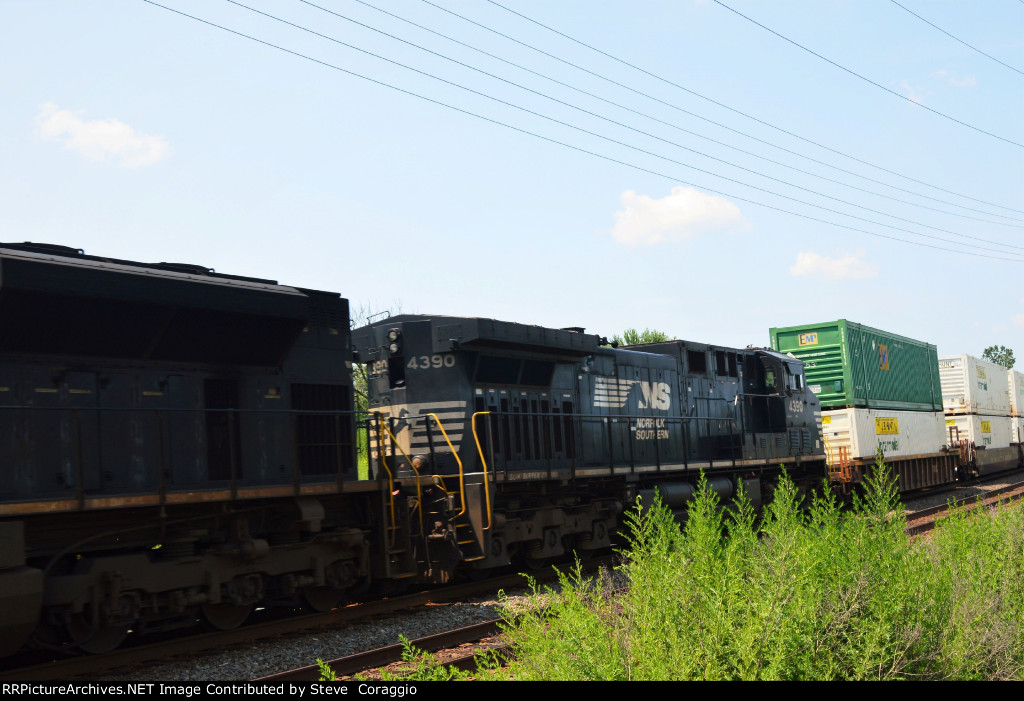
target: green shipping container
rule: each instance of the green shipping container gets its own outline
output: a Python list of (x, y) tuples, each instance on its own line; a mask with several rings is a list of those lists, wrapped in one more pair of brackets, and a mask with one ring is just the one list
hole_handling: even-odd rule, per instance
[(818, 396), (823, 409), (847, 407), (881, 408), (928, 411), (943, 411), (943, 406), (936, 346), (845, 320), (831, 322), (770, 329), (772, 349), (791, 354), (804, 362), (807, 385)]

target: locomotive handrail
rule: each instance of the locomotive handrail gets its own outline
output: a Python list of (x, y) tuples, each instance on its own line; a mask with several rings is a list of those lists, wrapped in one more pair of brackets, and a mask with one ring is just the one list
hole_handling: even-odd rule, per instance
[(836, 471), (835, 466), (835, 459), (832, 447), (830, 441), (823, 434), (822, 437), (826, 453), (826, 462), (829, 472), (830, 479), (834, 478), (834, 475)]
[[(378, 414), (379, 425), (386, 431), (391, 440), (393, 445), (399, 450), (416, 476), (417, 504), (417, 510), (419, 515), (420, 527), (420, 534), (424, 533), (425, 528), (423, 519), (422, 496), (422, 487), (420, 483), (420, 474), (415, 465), (398, 442), (395, 436), (388, 427), (384, 424), (382, 415)], [(392, 521), (394, 524), (394, 490), (391, 481), (391, 472), (386, 463), (385, 451), (380, 447), (380, 453), (383, 464), (388, 471), (389, 477), (389, 489), (391, 502), (392, 516)]]
[(481, 460), (485, 492), (485, 500), (487, 504), (487, 526), (482, 529), (485, 531), (490, 530), (492, 526), (492, 514), (489, 487), (488, 470), (486, 461), (476, 429), (476, 418), (481, 415), (491, 415), (490, 411), (474, 412), (471, 418), (471, 428), (479, 455)]
[(393, 529), (394, 531), (395, 518), (393, 477), (390, 468), (387, 464), (387, 460), (383, 446), (383, 418), (381, 414), (377, 412), (376, 416), (377, 420), (378, 448), (380, 458), (380, 462), (387, 474), (388, 480), (388, 494), (391, 522), (392, 526), (389, 530), (389, 539), (388, 548), (392, 547), (394, 543), (390, 539), (394, 537)]
[(491, 414), (497, 416), (521, 417), (525, 416), (578, 418), (585, 419), (639, 419), (661, 418), (684, 421), (727, 421), (735, 423), (738, 417), (732, 416), (719, 417), (699, 416), (671, 415), (662, 416), (635, 414), (618, 414), (614, 415), (559, 412), (521, 412), (509, 410), (496, 410), (498, 411), (477, 412)]
[(425, 414), (436, 422), (458, 465), (459, 469), (460, 495), (461, 509), (453, 518), (457, 518), (466, 512), (465, 484), (464, 477), (464, 469), (463, 464), (450, 440), (444, 427), (436, 413), (429, 413)]

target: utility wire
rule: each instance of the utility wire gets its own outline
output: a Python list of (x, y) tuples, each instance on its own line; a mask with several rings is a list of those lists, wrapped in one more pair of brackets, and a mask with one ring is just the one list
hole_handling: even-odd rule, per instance
[(1014, 146), (1024, 148), (1024, 144), (1012, 140), (998, 135), (975, 126), (937, 110), (915, 101), (908, 97), (878, 83), (840, 64), (781, 34), (761, 23), (727, 5), (720, 0), (712, 0), (717, 4), (789, 43), (813, 55), (835, 67), (868, 83), (888, 93), (955, 123)]
[[(713, 138), (605, 98), (521, 65), (412, 21), (362, 0), (354, 0), (360, 4), (469, 49), (584, 95), (682, 132), (755, 158), (816, 178), (874, 196), (948, 215), (994, 224), (1022, 228), (1016, 225), (999, 222), (928, 206), (860, 187), (785, 163)], [(952, 206), (987, 215), (1020, 222), (1024, 220), (1008, 215), (988, 212), (924, 195), (863, 176), (769, 143), (763, 142), (833, 169), (920, 197)], [(298, 0), (306, 4), (399, 41), (450, 60), (455, 60), (396, 36), (315, 4), (309, 0)], [(461, 62), (455, 61), (461, 65), (555, 101), (561, 101)], [(744, 134), (750, 138), (760, 141), (757, 137)], [(710, 122), (715, 125), (726, 127), (715, 122)]]
[[(788, 200), (858, 220), (915, 235), (955, 244), (959, 242), (918, 232), (825, 207), (710, 171), (598, 133), (521, 106), (402, 63), (249, 6), (235, 0), (225, 0), (230, 3), (265, 17), (392, 64), (512, 108), (623, 147), (718, 178)], [(1018, 246), (971, 236), (928, 225), (850, 202), (739, 166), (733, 166), (740, 169), (800, 190), (856, 208), (944, 233), (1005, 247), (1024, 250), (1024, 246)], [(692, 151), (686, 147), (639, 130), (529, 89), (524, 89), (559, 103), (667, 143)], [(422, 50), (515, 86), (522, 87), (517, 84), (427, 49)], [(1002, 252), (998, 249), (979, 246), (979, 249)], [(333, 15), (348, 19), (329, 10), (324, 10)], [(706, 156), (714, 160), (734, 165), (710, 156)], [(420, 48), (416, 45), (400, 39), (404, 43)], [(302, 0), (312, 6), (323, 9), (319, 6)], [(363, 27), (374, 28), (355, 22)], [(379, 30), (373, 29), (379, 33), (387, 34)]]
[[(141, 0), (146, 3), (213, 27), (349, 75), (472, 117), (582, 153), (695, 188), (801, 218), (885, 239), (951, 253), (1004, 261), (1023, 262), (1020, 258), (1007, 258), (1008, 253), (998, 256), (989, 255), (968, 250), (952, 249), (875, 232), (785, 209), (748, 198), (701, 186), (664, 173), (595, 152), (494, 119), (361, 74), (218, 24), (161, 4), (152, 0)], [(914, 235), (930, 238), (938, 238), (912, 232)], [(951, 241), (955, 245), (966, 247), (970, 245)]]
[[(1024, 210), (1004, 206), (959, 193), (894, 171), (825, 145), (749, 114), (706, 96), (599, 49), (501, 4), (493, 0), (486, 0), (492, 4), (506, 11), (593, 51), (678, 89), (763, 125), (787, 135), (862, 164), (904, 179), (930, 188), (997, 208), (1024, 214)], [(702, 119), (706, 119), (622, 84), (500, 32), (428, 0), (422, 1), (440, 10), (544, 55), (648, 98)], [(750, 136), (736, 130), (730, 130), (745, 136)], [(756, 139), (771, 146), (770, 142)]]
[(894, 4), (925, 23), (949, 37), (980, 54), (1023, 76), (1024, 72), (1000, 60), (962, 40), (919, 15), (895, 0), (891, 0)]
[[(479, 73), (591, 116), (668, 144), (752, 174), (852, 207), (951, 235), (1024, 251), (1024, 247), (969, 235), (933, 226), (861, 205), (813, 190), (721, 159), (625, 124), (524, 86), (401, 38), (328, 9), (307, 0), (299, 0), (305, 4), (352, 23)], [(308, 28), (255, 9), (235, 0), (227, 0), (227, 2), (347, 47), (387, 61), (508, 106), (631, 149), (726, 180), (782, 197), (786, 196), (691, 165), (596, 133), (475, 90), (470, 89), (434, 75), (391, 60)], [(883, 223), (870, 220), (863, 220), (883, 226), (890, 226)], [(905, 229), (898, 229), (910, 233), (916, 233)], [(1004, 226), (1017, 226), (1009, 223)], [(801, 200), (793, 200), (806, 204)]]

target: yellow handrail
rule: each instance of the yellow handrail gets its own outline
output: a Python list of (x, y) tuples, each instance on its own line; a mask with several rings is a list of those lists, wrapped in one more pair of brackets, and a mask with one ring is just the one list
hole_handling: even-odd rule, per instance
[(492, 525), (492, 518), (491, 505), (489, 493), (489, 481), (487, 471), (487, 464), (476, 429), (476, 417), (482, 415), (488, 415), (492, 412), (486, 411), (474, 413), (471, 418), (471, 427), (483, 470), (483, 477), (485, 489), (485, 499), (487, 506), (487, 525), (483, 530), (490, 530)]
[[(389, 486), (388, 493), (391, 519), (391, 523), (395, 524), (395, 515), (393, 490), (393, 477), (390, 469), (387, 463), (384, 447), (383, 434), (382, 430), (383, 422), (381, 415), (377, 414), (377, 430), (378, 448), (381, 464), (387, 473)], [(394, 535), (389, 532), (389, 538)], [(389, 547), (394, 543), (389, 542)]]
[(449, 439), (448, 435), (436, 413), (429, 413), (425, 416), (432, 417), (440, 429), (445, 440), (457, 462), (459, 469), (460, 495), (461, 509), (454, 517), (458, 517), (462, 515), (466, 512), (465, 485), (464, 480), (464, 470), (462, 462), (456, 450)]
[(824, 435), (822, 436), (826, 451), (826, 462), (831, 480), (846, 481), (844, 477), (842, 462), (841, 458), (837, 460), (836, 451), (831, 445), (830, 441)]
[[(384, 423), (382, 415), (378, 414), (378, 425), (386, 431), (393, 444), (401, 453), (416, 476), (417, 502), (417, 509), (419, 514), (420, 528), (420, 533), (424, 533), (424, 527), (422, 501), (422, 491), (419, 472), (415, 465), (399, 444), (396, 437)], [(392, 525), (395, 521), (394, 516), (394, 491), (390, 469), (387, 464), (385, 452), (382, 445), (379, 446), (381, 461), (388, 473), (389, 479), (389, 498), (391, 501), (391, 507)]]

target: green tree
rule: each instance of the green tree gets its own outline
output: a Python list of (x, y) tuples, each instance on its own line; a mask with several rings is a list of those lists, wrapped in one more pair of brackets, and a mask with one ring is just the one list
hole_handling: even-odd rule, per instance
[(642, 332), (638, 332), (635, 328), (631, 328), (625, 330), (621, 336), (617, 334), (612, 338), (612, 343), (618, 345), (634, 345), (646, 343), (653, 343), (671, 340), (668, 334), (661, 331), (645, 328)]
[(998, 344), (985, 349), (983, 353), (983, 358), (989, 361), (1011, 370), (1015, 364), (1015, 359), (1013, 350)]

